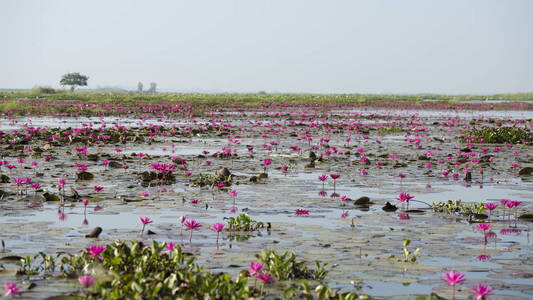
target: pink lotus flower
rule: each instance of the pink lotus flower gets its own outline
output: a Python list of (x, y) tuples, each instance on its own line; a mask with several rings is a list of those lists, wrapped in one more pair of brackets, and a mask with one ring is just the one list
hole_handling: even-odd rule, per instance
[(263, 165), (266, 166), (270, 165), (272, 163), (270, 159), (264, 159), (263, 161)]
[(106, 247), (102, 245), (93, 245), (86, 249), (86, 251), (89, 255), (89, 257), (93, 259), (96, 257), (100, 259), (103, 259), (102, 253), (106, 251)]
[(484, 203), (484, 206), (487, 210), (491, 211), (497, 208), (498, 206), (497, 204), (490, 202), (486, 203)]
[(139, 217), (139, 219), (143, 225), (141, 232), (141, 235), (143, 235), (145, 227), (148, 223), (149, 224), (154, 222), (148, 217)]
[(13, 298), (18, 296), (22, 294), (19, 292), (22, 288), (21, 286), (17, 286), (17, 283), (7, 282), (6, 281), (4, 289), (5, 293), (4, 292), (3, 297), (8, 297), (9, 295), (12, 299)]
[(195, 220), (189, 219), (184, 222), (184, 225), (188, 227), (188, 230), (192, 230), (201, 227), (201, 224)]
[(83, 287), (87, 289), (91, 286), (93, 285), (94, 281), (93, 277), (90, 275), (84, 275), (86, 276), (82, 276), (78, 277), (78, 281)]
[(397, 199), (399, 202), (403, 203), (407, 201), (408, 203), (409, 201), (410, 200), (414, 198), (414, 196), (413, 196), (408, 193), (400, 193)]
[(323, 182), (326, 180), (327, 180), (328, 176), (329, 175), (323, 174), (319, 176), (318, 179)]
[(478, 225), (476, 226), (478, 230), (483, 231), (490, 230), (491, 228), (491, 224), (485, 223), (478, 223), (480, 224), (476, 224)]
[(443, 275), (443, 279), (447, 281), (447, 283), (449, 286), (453, 286), (459, 283), (466, 281), (466, 278), (464, 278), (465, 274), (451, 270), (447, 273), (444, 273)]
[(491, 256), (486, 255), (482, 254), (482, 255), (477, 256), (477, 259), (480, 261), (487, 261), (491, 259)]
[(148, 217), (141, 217), (139, 218), (142, 224), (144, 225), (149, 224), (154, 222)]
[(296, 215), (298, 216), (305, 215), (309, 215), (309, 210), (305, 209), (297, 209), (296, 211)]
[(216, 242), (218, 244), (219, 237), (219, 233), (224, 229), (224, 224), (220, 223), (216, 223), (211, 226), (211, 229), (217, 233), (217, 237)]
[(334, 180), (338, 179), (341, 175), (339, 174), (330, 174), (330, 177)]
[(183, 226), (183, 225), (186, 220), (186, 216), (180, 216), (179, 219), (181, 224), (180, 231), (180, 235), (182, 234)]
[(258, 274), (264, 266), (264, 264), (257, 262), (252, 262), (251, 264), (250, 262), (250, 266), (249, 275), (252, 276)]
[(166, 250), (169, 250), (167, 251), (172, 252), (177, 244), (172, 242), (171, 240), (170, 242), (168, 242), (165, 246)]
[(212, 230), (218, 233), (222, 231), (224, 228), (224, 224), (220, 223), (216, 223), (211, 226), (211, 228)]
[(476, 296), (475, 300), (489, 300), (491, 299), (486, 297), (486, 296), (491, 294), (494, 289), (491, 289), (488, 285), (484, 284), (478, 284), (476, 288), (476, 286), (472, 286), (472, 289)]
[(201, 224), (195, 220), (189, 219), (184, 222), (184, 225), (188, 227), (187, 231), (188, 230), (190, 230), (190, 243), (192, 240), (192, 234), (193, 230), (197, 229), (197, 228), (201, 227)]
[(94, 186), (94, 190), (97, 192), (99, 192), (103, 190), (105, 188), (101, 186)]
[(364, 169), (362, 169), (360, 172), (360, 176), (365, 176), (369, 173)]
[(274, 279), (270, 274), (266, 273), (260, 273), (255, 276), (262, 281), (264, 282), (262, 283), (266, 283), (273, 280)]

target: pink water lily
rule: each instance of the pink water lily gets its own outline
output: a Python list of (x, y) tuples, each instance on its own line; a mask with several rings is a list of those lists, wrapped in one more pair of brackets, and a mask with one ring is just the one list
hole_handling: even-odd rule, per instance
[(202, 226), (200, 223), (192, 219), (191, 219), (184, 221), (184, 225), (189, 228), (187, 230), (191, 231), (190, 232), (190, 238), (189, 240), (191, 243), (192, 239), (192, 234), (193, 230), (195, 230)]
[(106, 251), (106, 247), (102, 245), (93, 245), (86, 249), (86, 251), (89, 255), (89, 257), (93, 259), (96, 258), (103, 259), (102, 253)]
[(94, 281), (93, 277), (90, 275), (86, 275), (78, 277), (78, 282), (86, 289), (93, 285)]
[(172, 252), (177, 244), (172, 242), (171, 240), (170, 242), (166, 243), (165, 247), (167, 251)]
[(252, 276), (253, 276), (257, 274), (261, 271), (264, 266), (265, 265), (259, 262), (254, 262), (250, 263), (250, 265), (249, 275)]
[(297, 209), (296, 211), (296, 215), (298, 216), (305, 215), (309, 215), (309, 210), (305, 209)]
[(219, 234), (224, 228), (225, 227), (224, 224), (220, 223), (216, 223), (211, 226), (211, 229), (217, 233), (217, 237), (216, 242), (218, 245), (219, 235)]
[(141, 222), (143, 226), (141, 231), (141, 235), (143, 235), (145, 227), (148, 223), (149, 224), (154, 222), (148, 217), (139, 217), (139, 219)]
[(476, 296), (475, 300), (491, 300), (487, 296), (491, 294), (494, 289), (490, 288), (487, 284), (479, 284), (476, 286), (472, 286), (472, 289), (474, 293)]
[(455, 285), (463, 282), (466, 281), (465, 274), (451, 270), (449, 272), (445, 273), (442, 275), (444, 280), (446, 281), (449, 286), (452, 286), (452, 294), (451, 299), (453, 300), (455, 295)]
[(14, 298), (21, 295), (21, 293), (19, 292), (22, 288), (22, 287), (17, 285), (17, 283), (11, 282), (6, 282), (5, 285), (4, 289), (5, 293), (4, 292), (3, 297), (7, 297)]

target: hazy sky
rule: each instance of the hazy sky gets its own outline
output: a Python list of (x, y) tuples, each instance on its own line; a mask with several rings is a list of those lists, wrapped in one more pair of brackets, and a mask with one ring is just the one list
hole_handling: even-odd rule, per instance
[(78, 72), (90, 76), (89, 87), (116, 86), (135, 88), (139, 80), (146, 86), (155, 81), (160, 89), (253, 92), (264, 90), (269, 92), (366, 93), (481, 93), (533, 91), (533, 0), (462, 0), (428, 1), (395, 0), (339, 1), (246, 0), (236, 1), (215, 0), (161, 1), (88, 1), (0, 0), (0, 88), (30, 88), (37, 85), (59, 86), (60, 77), (67, 72)]

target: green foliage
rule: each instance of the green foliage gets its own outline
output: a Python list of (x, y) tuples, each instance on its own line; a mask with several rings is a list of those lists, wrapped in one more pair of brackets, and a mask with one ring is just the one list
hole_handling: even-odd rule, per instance
[(208, 175), (200, 173), (195, 178), (191, 180), (191, 186), (204, 187), (206, 186), (214, 188), (212, 187), (217, 184), (224, 183), (226, 187), (227, 187), (231, 186), (232, 182), (232, 175), (231, 175), (224, 177), (217, 176), (213, 175)]
[(409, 246), (411, 241), (407, 238), (404, 238), (403, 241), (403, 246), (404, 262), (413, 262), (413, 263), (417, 261), (417, 256), (420, 250), (420, 248), (416, 248), (416, 249), (412, 254), (407, 248), (407, 246)]
[(232, 231), (253, 231), (258, 230), (258, 229), (263, 227), (265, 225), (261, 222), (258, 222), (252, 219), (246, 214), (242, 214), (236, 217), (232, 217), (228, 218), (228, 228), (231, 228)]
[[(531, 144), (533, 139), (533, 135), (525, 129), (509, 127), (487, 127), (477, 130), (471, 130), (461, 137), (461, 141), (465, 142), (473, 137), (475, 138), (470, 142), (477, 143), (495, 143), (502, 144), (506, 142), (513, 144), (523, 143), (527, 144)], [(483, 142), (480, 142), (480, 138), (484, 140)]]
[(450, 200), (446, 202), (442, 202), (432, 203), (432, 207), (435, 212), (443, 212), (449, 214), (460, 213), (469, 216), (476, 214), (477, 215), (482, 214), (485, 210), (483, 203), (473, 203), (463, 204), (460, 199), (454, 201)]
[(397, 127), (391, 127), (387, 128), (383, 127), (378, 129), (378, 134), (381, 135), (390, 135), (404, 133), (405, 131), (404, 129)]
[[(89, 271), (97, 272), (97, 284), (90, 290), (76, 296), (86, 299), (173, 299), (180, 297), (187, 299), (195, 299), (207, 297), (211, 299), (240, 299), (254, 296), (247, 286), (248, 278), (239, 275), (235, 280), (231, 279), (228, 274), (220, 273), (215, 274), (204, 272), (203, 268), (195, 263), (195, 258), (182, 252), (180, 247), (176, 246), (172, 252), (165, 252), (165, 243), (152, 242), (152, 247), (146, 247), (136, 241), (127, 242), (119, 241), (107, 246), (106, 251), (102, 253), (103, 260), (93, 259), (84, 251), (80, 255), (60, 254), (61, 262), (57, 266), (62, 275), (68, 278), (76, 278)], [(53, 257), (39, 254), (44, 263), (36, 267), (31, 267), (31, 260), (29, 256), (21, 261), (18, 274), (46, 276), (46, 271), (53, 272), (56, 268)]]
[[(150, 248), (135, 240), (130, 242), (118, 241), (106, 246), (106, 250), (102, 254), (102, 259), (90, 257), (86, 251), (76, 254), (59, 253), (54, 257), (41, 253), (21, 259), (17, 275), (37, 275), (45, 279), (59, 275), (74, 280), (83, 275), (91, 274), (95, 280), (95, 284), (90, 288), (70, 295), (82, 299), (246, 299), (260, 296), (259, 290), (249, 285), (246, 272), (242, 272), (233, 279), (226, 273), (210, 273), (197, 264), (195, 258), (183, 252), (179, 246), (175, 246), (172, 252), (166, 251), (166, 244), (153, 241)], [(286, 252), (280, 256), (272, 250), (262, 253), (263, 262), (270, 273), (284, 279), (307, 279), (322, 280), (328, 272), (326, 264), (322, 265), (317, 261), (313, 270), (308, 269), (305, 262), (297, 262), (295, 254)], [(358, 298), (356, 293), (342, 293), (320, 284), (312, 291), (308, 282), (303, 282), (300, 287), (291, 286), (282, 292), (284, 299), (329, 299), (350, 300)]]
[[(412, 103), (421, 102), (425, 99), (432, 99), (439, 100), (440, 103), (452, 103), (461, 101), (482, 100), (488, 98), (496, 100), (529, 100), (533, 99), (533, 93), (496, 94), (494, 95), (445, 95), (423, 94), (410, 95), (380, 94), (278, 94), (270, 93), (266, 95), (260, 94), (208, 94), (192, 93), (188, 94), (174, 93), (141, 94), (137, 93), (115, 92), (82, 92), (77, 94), (63, 93), (57, 93), (53, 95), (40, 95), (50, 100), (55, 100), (68, 99), (80, 101), (94, 101), (99, 102), (104, 101), (108, 102), (119, 101), (130, 101), (134, 102), (143, 101), (155, 103), (168, 101), (179, 102), (188, 102), (211, 106), (229, 104), (256, 106), (266, 103), (278, 103), (282, 102), (291, 103), (361, 103), (384, 102), (408, 102)], [(17, 92), (0, 92), (0, 98), (16, 99), (31, 96), (31, 94), (25, 91), (19, 91)]]
[[(358, 299), (358, 295), (356, 293), (352, 292), (339, 293), (338, 290), (329, 288), (329, 287), (323, 285), (319, 285), (312, 291), (308, 282), (304, 282), (299, 286), (293, 286), (289, 287), (283, 291), (282, 295), (283, 299), (293, 299), (318, 300), (322, 299), (347, 300), (353, 300)], [(370, 299), (369, 297), (364, 299)]]
[(308, 268), (306, 261), (296, 261), (296, 253), (287, 251), (280, 255), (275, 252), (275, 250), (271, 249), (267, 251), (262, 250), (260, 255), (256, 255), (260, 262), (264, 264), (264, 268), (273, 276), (278, 280), (299, 279), (323, 280), (331, 269), (326, 268), (328, 264), (322, 264), (318, 261), (315, 261), (315, 268), (313, 269)]
[(34, 95), (49, 94), (54, 94), (57, 92), (52, 87), (46, 86), (41, 86), (33, 88), (30, 91), (30, 93)]
[(89, 78), (89, 77), (76, 72), (77, 73), (68, 73), (62, 76), (61, 80), (60, 81), (60, 85), (65, 86), (71, 86), (71, 91), (74, 91), (75, 87), (78, 86), (87, 86), (87, 82)]
[(30, 255), (25, 256), (27, 257), (21, 259), (17, 264), (20, 267), (17, 271), (17, 275), (35, 275), (39, 274), (39, 267), (37, 266), (32, 266), (32, 259)]

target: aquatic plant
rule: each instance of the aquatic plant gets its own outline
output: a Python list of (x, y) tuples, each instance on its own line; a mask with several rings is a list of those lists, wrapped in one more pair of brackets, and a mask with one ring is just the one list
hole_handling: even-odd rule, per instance
[(106, 251), (106, 247), (102, 245), (93, 245), (86, 249), (85, 250), (86, 252), (89, 256), (89, 258), (94, 259), (94, 258), (103, 259), (102, 253)]
[(415, 197), (413, 196), (408, 193), (401, 192), (403, 193), (400, 193), (397, 199), (397, 200), (403, 204), (405, 202), (407, 202), (407, 210), (409, 206), (409, 201)]
[(491, 224), (485, 223), (478, 223), (476, 227), (478, 230), (483, 231), (484, 239), (484, 243), (486, 246), (487, 242), (487, 233), (486, 231), (491, 229)]
[(472, 290), (476, 297), (475, 300), (488, 300), (488, 298), (486, 296), (490, 295), (494, 289), (490, 288), (487, 284), (479, 284), (476, 286), (472, 286)]
[(420, 250), (420, 248), (416, 248), (414, 252), (411, 253), (407, 248), (407, 246), (409, 246), (411, 241), (407, 238), (405, 238), (402, 240), (403, 246), (404, 262), (415, 262), (417, 261), (417, 257)]
[(90, 275), (86, 275), (78, 277), (78, 282), (86, 289), (87, 289), (92, 286), (94, 282), (94, 278)]
[(149, 224), (154, 222), (148, 217), (139, 217), (139, 219), (142, 224), (141, 236), (142, 235), (143, 235), (145, 227), (148, 223)]
[(231, 217), (227, 218), (228, 220), (228, 228), (233, 231), (253, 231), (258, 230), (258, 229), (263, 227), (265, 225), (261, 222), (259, 222), (250, 218), (247, 214), (242, 214), (236, 217)]
[(297, 261), (296, 253), (287, 251), (280, 255), (275, 250), (271, 249), (266, 251), (262, 249), (261, 254), (256, 254), (256, 258), (264, 265), (264, 270), (275, 277), (277, 280), (298, 279), (307, 279), (320, 280), (324, 279), (331, 269), (332, 268), (327, 268), (328, 264), (321, 264), (317, 259), (314, 270), (309, 268), (306, 261)]
[(211, 226), (211, 229), (217, 233), (217, 237), (216, 242), (218, 245), (219, 238), (219, 234), (224, 228), (224, 224), (220, 223), (216, 223)]
[(192, 234), (193, 230), (195, 230), (201, 227), (202, 225), (198, 222), (197, 221), (192, 219), (189, 219), (185, 221), (184, 224), (190, 232), (190, 237), (189, 242), (192, 242)]
[(325, 186), (325, 181), (327, 180), (328, 176), (329, 175), (323, 174), (318, 177), (319, 181), (323, 182), (322, 183), (322, 190), (324, 190)]
[(18, 286), (17, 283), (13, 282), (6, 282), (4, 288), (5, 294), (4, 292), (3, 297), (8, 297), (9, 295), (10, 299), (12, 299), (21, 295), (20, 289), (21, 291), (22, 287), (23, 286)]
[(330, 177), (333, 179), (334, 183), (334, 190), (335, 192), (336, 185), (336, 181), (339, 177), (340, 178), (341, 175), (339, 174), (330, 174)]
[[(522, 143), (527, 144), (531, 144), (533, 141), (533, 135), (526, 130), (521, 128), (505, 127), (486, 127), (482, 129), (475, 130), (471, 130), (465, 133), (460, 139), (464, 142), (469, 141), (471, 142), (499, 144), (507, 143), (514, 144), (518, 144)], [(475, 139), (471, 139), (473, 136)]]
[(452, 287), (452, 294), (451, 299), (453, 300), (455, 295), (455, 285), (463, 282), (466, 281), (465, 274), (451, 270), (449, 272), (445, 273), (442, 275), (447, 284)]
[(490, 221), (491, 211), (497, 208), (498, 206), (497, 204), (490, 202), (488, 202), (483, 204), (486, 210), (487, 209), (489, 212), (488, 218)]
[[(129, 242), (120, 241), (104, 246), (108, 250), (101, 253), (102, 259), (95, 262), (85, 250), (77, 255), (61, 253), (55, 258), (61, 261), (49, 270), (49, 276), (59, 271), (62, 276), (78, 280), (85, 288), (80, 292), (76, 292), (73, 296), (86, 299), (127, 299), (134, 298), (157, 299), (195, 299), (208, 297), (212, 299), (241, 299), (259, 296), (261, 292), (254, 288), (249, 286), (247, 275), (251, 275), (265, 283), (277, 278), (270, 269), (278, 271), (281, 277), (318, 280), (323, 279), (328, 271), (325, 264), (316, 263), (316, 269), (309, 269), (302, 260), (298, 262), (294, 253), (279, 256), (272, 250), (264, 253), (266, 259), (269, 263), (261, 267), (262, 262), (256, 262), (250, 271), (241, 272), (233, 279), (226, 273), (212, 273), (197, 264), (195, 257), (183, 252), (180, 246), (175, 245), (167, 256), (169, 248), (167, 243), (158, 243), (152, 240), (151, 247), (135, 240)], [(326, 286), (322, 285), (317, 286), (315, 291), (310, 291), (310, 282), (301, 281), (302, 286), (298, 288), (292, 286), (284, 290), (282, 295), (305, 299), (310, 299), (308, 295), (314, 295), (314, 299), (356, 299), (356, 294), (352, 292), (338, 293)], [(98, 282), (93, 278), (92, 283), (88, 277), (81, 279), (86, 269), (97, 264), (103, 275), (98, 277)], [(46, 274), (35, 272), (42, 276)], [(50, 256), (51, 261), (55, 260)]]
[(264, 173), (267, 173), (267, 167), (273, 162), (269, 159), (264, 159), (262, 163), (262, 164), (264, 168)]
[(308, 215), (309, 215), (309, 210), (305, 209), (296, 209), (295, 215), (296, 214), (297, 216)]

